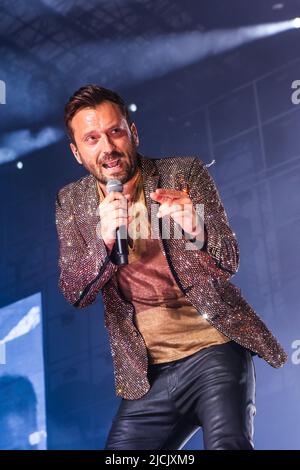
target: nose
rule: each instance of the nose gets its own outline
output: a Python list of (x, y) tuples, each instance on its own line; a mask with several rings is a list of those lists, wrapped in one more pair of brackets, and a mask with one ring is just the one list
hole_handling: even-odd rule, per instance
[(105, 152), (110, 152), (116, 148), (115, 145), (108, 135), (104, 134), (103, 133), (102, 144), (102, 150)]

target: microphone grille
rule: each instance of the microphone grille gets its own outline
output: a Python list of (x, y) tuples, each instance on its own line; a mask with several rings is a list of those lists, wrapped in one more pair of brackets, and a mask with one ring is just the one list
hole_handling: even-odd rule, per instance
[(123, 185), (120, 181), (116, 179), (112, 179), (107, 182), (106, 187), (108, 193), (113, 192), (111, 191), (122, 192), (123, 190)]

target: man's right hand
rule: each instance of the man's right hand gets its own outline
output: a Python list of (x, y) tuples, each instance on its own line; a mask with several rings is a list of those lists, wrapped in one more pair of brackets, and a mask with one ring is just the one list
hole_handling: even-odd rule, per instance
[(128, 216), (128, 210), (131, 203), (131, 196), (128, 194), (124, 195), (119, 192), (112, 191), (107, 195), (99, 205), (100, 225), (100, 233), (103, 240), (109, 252), (111, 251), (115, 242), (116, 236), (116, 229), (123, 225), (128, 226), (132, 220), (132, 216)]

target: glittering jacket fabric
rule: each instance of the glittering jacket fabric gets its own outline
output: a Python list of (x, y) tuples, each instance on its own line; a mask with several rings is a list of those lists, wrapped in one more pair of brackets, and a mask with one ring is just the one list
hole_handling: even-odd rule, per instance
[[(142, 171), (145, 197), (148, 212), (151, 213), (151, 204), (159, 204), (150, 199), (150, 193), (159, 187), (181, 189), (183, 181), (189, 185), (190, 197), (195, 205), (204, 203), (204, 220), (207, 236), (206, 245), (202, 249), (186, 250), (187, 242), (185, 238), (172, 237), (174, 223), (171, 218), (171, 238), (162, 238), (164, 219), (155, 218), (161, 249), (168, 262), (172, 275), (190, 303), (216, 328), (222, 333), (267, 361), (272, 367), (280, 367), (287, 361), (287, 355), (274, 336), (243, 297), (240, 289), (230, 282), (230, 278), (239, 268), (239, 253), (237, 241), (228, 223), (227, 217), (214, 182), (202, 161), (196, 157), (172, 157), (156, 159), (150, 159), (138, 154), (138, 161)], [(99, 235), (99, 215), (97, 210), (99, 203), (96, 180), (93, 176), (89, 175), (62, 188), (58, 194), (56, 204), (56, 220), (60, 246), (60, 256), (59, 260), (60, 272), (59, 286), (67, 300), (76, 307), (83, 308), (92, 303), (101, 291), (105, 309), (104, 320), (109, 335), (114, 367), (116, 394), (127, 399), (139, 399), (151, 388), (147, 377), (148, 363), (147, 351), (143, 338), (135, 326), (133, 305), (124, 298), (117, 284), (116, 277), (117, 266), (114, 259), (114, 250), (109, 256), (105, 245)]]

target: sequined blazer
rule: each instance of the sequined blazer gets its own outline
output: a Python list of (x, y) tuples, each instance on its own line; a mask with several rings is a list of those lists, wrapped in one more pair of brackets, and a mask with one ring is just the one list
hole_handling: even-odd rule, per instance
[[(181, 189), (182, 180), (188, 183), (193, 204), (204, 204), (204, 220), (207, 238), (205, 246), (201, 249), (187, 251), (185, 238), (172, 237), (174, 223), (171, 219), (171, 239), (162, 237), (164, 220), (157, 218), (159, 242), (172, 274), (179, 287), (192, 305), (216, 328), (225, 335), (265, 360), (274, 367), (280, 367), (287, 361), (287, 355), (273, 335), (252, 308), (243, 297), (240, 289), (230, 282), (231, 276), (235, 274), (239, 266), (239, 252), (236, 238), (229, 225), (226, 214), (213, 180), (202, 161), (196, 157), (174, 157), (150, 159), (138, 154), (138, 160), (142, 171), (147, 209), (151, 214), (151, 204), (158, 204), (150, 199), (150, 195), (157, 187)], [(109, 334), (111, 351), (113, 359), (116, 395), (128, 399), (139, 399), (151, 388), (147, 376), (148, 364), (147, 350), (143, 338), (134, 324), (134, 306), (124, 298), (118, 287), (116, 277), (117, 266), (114, 259), (114, 251), (109, 256), (105, 245), (99, 236), (99, 217), (97, 209), (99, 203), (96, 180), (91, 174), (66, 186), (59, 191), (56, 202), (56, 219), (60, 248), (59, 264), (60, 268), (59, 286), (66, 299), (76, 307), (83, 308), (92, 303), (101, 291), (104, 303), (104, 322)]]

